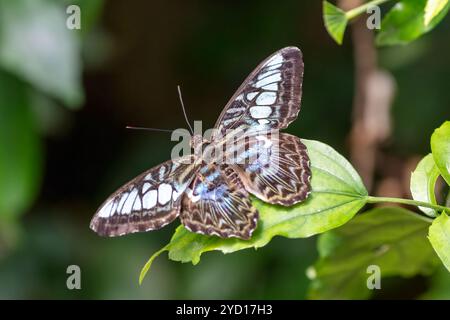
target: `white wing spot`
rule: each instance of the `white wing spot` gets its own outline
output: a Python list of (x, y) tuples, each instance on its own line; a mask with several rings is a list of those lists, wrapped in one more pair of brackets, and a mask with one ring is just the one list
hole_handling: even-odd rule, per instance
[(133, 206), (133, 211), (140, 211), (142, 208), (141, 204), (141, 200), (139, 196), (137, 196)]
[(260, 80), (266, 77), (274, 74), (280, 72), (276, 69), (274, 70), (267, 70), (263, 72), (262, 72), (258, 75), (257, 79)]
[(133, 204), (138, 192), (136, 188), (134, 188), (130, 193), (130, 194), (123, 206), (123, 207), (120, 213), (123, 214), (127, 214), (131, 213)]
[(195, 196), (193, 190), (189, 188), (189, 189), (186, 190), (186, 193), (189, 198), (191, 202), (195, 203), (199, 201), (201, 199), (201, 195), (200, 194), (196, 195)]
[(252, 101), (254, 98), (258, 93), (259, 92), (251, 92), (246, 95), (247, 100)]
[(223, 121), (223, 125), (227, 126), (227, 125), (236, 121), (237, 121), (237, 117), (234, 117)]
[(283, 65), (282, 64), (281, 62), (277, 64), (273, 64), (271, 65), (266, 67), (266, 69), (267, 71), (272, 70), (274, 70), (279, 68)]
[(178, 191), (174, 189), (172, 193), (172, 197), (173, 201), (176, 201), (183, 192), (178, 192)]
[(161, 181), (163, 180), (166, 169), (166, 168), (164, 165), (160, 167), (159, 174), (159, 180)]
[(269, 124), (271, 122), (269, 120), (265, 119), (259, 119), (258, 122), (261, 126), (262, 125)]
[(278, 83), (276, 82), (274, 83), (272, 83), (262, 87), (262, 89), (266, 90), (277, 91), (278, 89)]
[(272, 111), (271, 107), (267, 106), (255, 106), (250, 108), (250, 112), (252, 117), (256, 119), (266, 118), (270, 115)]
[(111, 214), (113, 204), (113, 200), (111, 200), (99, 211), (98, 215), (99, 217), (106, 218), (110, 216)]
[(277, 82), (281, 80), (281, 73), (278, 72), (270, 76), (258, 81), (255, 85), (255, 87), (260, 88), (263, 86), (267, 85), (271, 83)]
[(279, 53), (275, 55), (267, 62), (268, 67), (269, 66), (270, 66), (284, 62), (283, 61), (283, 56)]
[(275, 92), (264, 92), (260, 94), (256, 100), (256, 104), (261, 105), (269, 105), (273, 104), (276, 100), (277, 96)]
[(154, 207), (156, 205), (157, 201), (157, 193), (159, 193), (155, 190), (150, 190), (144, 195), (143, 200), (143, 207), (146, 209), (150, 209)]
[(115, 215), (114, 214), (116, 211), (118, 207), (118, 201), (114, 201), (114, 204), (111, 211), (111, 215)]
[(152, 180), (152, 173), (151, 172), (149, 173), (145, 176), (144, 180)]
[(120, 211), (123, 206), (124, 203), (127, 198), (129, 193), (124, 193), (121, 198), (118, 205), (118, 211)]
[(238, 101), (243, 101), (244, 97), (243, 94), (241, 94), (237, 97), (236, 98), (235, 100)]
[(172, 189), (171, 185), (163, 183), (163, 184), (160, 185), (158, 189), (158, 202), (162, 205), (166, 204), (169, 200), (170, 201), (172, 193)]
[(143, 194), (147, 192), (146, 191), (151, 187), (151, 184), (149, 183), (144, 183), (144, 184), (142, 188), (142, 192)]
[(245, 111), (246, 108), (244, 107), (234, 107), (236, 108), (231, 108), (226, 111), (228, 113), (235, 113)]

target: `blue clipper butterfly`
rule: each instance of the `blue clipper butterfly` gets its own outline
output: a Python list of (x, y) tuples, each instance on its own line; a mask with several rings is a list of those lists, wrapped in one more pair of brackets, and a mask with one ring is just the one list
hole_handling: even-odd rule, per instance
[(284, 133), (271, 136), (270, 141), (264, 135), (270, 130), (284, 129), (296, 119), (300, 109), (304, 65), (301, 52), (297, 47), (286, 47), (274, 53), (261, 63), (256, 68), (246, 79), (226, 105), (215, 125), (216, 131), (208, 142), (199, 136), (193, 136), (191, 142), (194, 148), (204, 145), (215, 146), (223, 144), (228, 138), (227, 132), (239, 130), (244, 134), (239, 138), (249, 150), (263, 141), (265, 150), (273, 156), (268, 161), (277, 161), (277, 170), (272, 170), (262, 157), (250, 159), (248, 152), (239, 154), (240, 149), (232, 151), (238, 153), (238, 157), (248, 158), (246, 163), (225, 163), (205, 162), (196, 154), (165, 162), (143, 173), (120, 188), (104, 202), (93, 217), (90, 227), (101, 236), (116, 236), (159, 229), (179, 217), (183, 225), (190, 231), (208, 235), (216, 235), (223, 238), (235, 237), (248, 240), (257, 226), (258, 212), (250, 200), (250, 193), (267, 203), (289, 206), (305, 200), (310, 192), (311, 171), (306, 147), (298, 137)]

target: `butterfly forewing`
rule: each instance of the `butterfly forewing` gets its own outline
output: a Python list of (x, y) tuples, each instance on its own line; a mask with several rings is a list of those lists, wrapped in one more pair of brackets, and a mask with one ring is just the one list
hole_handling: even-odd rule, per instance
[(256, 130), (279, 129), (286, 128), (291, 122), (295, 120), (300, 110), (301, 90), (304, 69), (301, 51), (295, 47), (288, 47), (278, 51), (262, 62), (248, 77), (239, 88), (227, 104), (216, 123), (217, 135), (226, 136), (227, 130), (234, 129), (249, 129)]
[(135, 232), (159, 229), (172, 221), (179, 215), (182, 196), (185, 190), (193, 178), (197, 167), (192, 156), (188, 156), (174, 161), (168, 161), (145, 172), (126, 184), (109, 197), (98, 210), (91, 221), (91, 228), (100, 235), (105, 236), (118, 236)]
[(182, 211), (180, 217), (184, 226), (191, 231), (208, 235), (217, 235), (224, 238), (235, 237), (245, 239), (249, 239), (256, 226), (258, 217), (258, 212), (251, 204), (248, 193), (243, 186), (236, 172), (230, 167), (224, 164), (219, 166), (214, 164), (204, 164), (202, 168), (198, 171), (183, 200)]

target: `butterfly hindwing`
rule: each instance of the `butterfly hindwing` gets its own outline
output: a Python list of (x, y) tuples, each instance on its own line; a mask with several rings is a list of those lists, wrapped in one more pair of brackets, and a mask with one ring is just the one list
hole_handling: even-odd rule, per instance
[(185, 190), (194, 176), (196, 165), (193, 161), (193, 157), (189, 156), (173, 161), (168, 161), (145, 172), (123, 186), (107, 199), (94, 216), (90, 224), (91, 228), (100, 235), (105, 236), (118, 236), (130, 233), (153, 230), (158, 229), (173, 221), (179, 214), (180, 210), (182, 196)]
[(311, 188), (310, 183), (311, 173), (306, 146), (302, 143), (298, 137), (289, 134), (276, 132), (276, 134), (257, 134), (246, 137), (243, 141), (243, 145), (242, 150), (246, 150), (245, 154), (246, 158), (240, 161), (233, 166), (238, 173), (247, 191), (253, 194), (262, 200), (269, 203), (290, 206), (304, 200), (308, 197)]
[(282, 129), (287, 127), (290, 123), (296, 119), (300, 109), (301, 91), (304, 66), (301, 51), (295, 47), (286, 47), (276, 52), (261, 63), (248, 77), (243, 83), (230, 100), (225, 107), (216, 123), (215, 127), (220, 135), (225, 135), (227, 130), (240, 128), (245, 129), (249, 128), (256, 129)]
[(249, 239), (256, 226), (258, 217), (258, 212), (252, 205), (248, 194), (242, 184), (237, 173), (231, 167), (226, 165), (205, 164), (197, 173), (195, 177), (187, 191), (183, 199), (183, 204), (180, 216), (181, 222), (187, 229), (197, 233), (209, 235), (217, 235), (223, 238), (236, 237), (244, 239)]

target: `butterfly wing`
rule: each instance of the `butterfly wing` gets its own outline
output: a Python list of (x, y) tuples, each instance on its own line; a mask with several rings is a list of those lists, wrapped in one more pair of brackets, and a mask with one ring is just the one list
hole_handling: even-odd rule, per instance
[(306, 199), (310, 192), (311, 188), (310, 184), (311, 172), (309, 164), (309, 159), (306, 146), (302, 143), (298, 137), (289, 134), (276, 132), (271, 134), (264, 134), (247, 136), (243, 141), (244, 159), (239, 159), (233, 167), (240, 177), (247, 191), (253, 194), (262, 200), (269, 203), (290, 206)]
[(262, 130), (286, 128), (290, 123), (296, 119), (300, 109), (301, 93), (304, 66), (301, 51), (295, 47), (286, 47), (276, 52), (261, 63), (256, 68), (248, 77), (239, 88), (227, 104), (215, 125), (217, 131), (216, 135), (226, 136), (227, 130), (234, 129), (258, 128)]
[(192, 156), (187, 156), (174, 161), (168, 161), (145, 172), (123, 186), (108, 198), (97, 211), (92, 220), (90, 225), (91, 229), (100, 235), (105, 236), (121, 236), (129, 233), (140, 232), (158, 229), (173, 221), (179, 215), (181, 203), (182, 195), (194, 176), (195, 171), (197, 167)]
[(219, 166), (213, 164), (207, 165), (205, 164), (197, 173), (195, 177), (183, 198), (183, 202), (182, 211), (180, 217), (182, 224), (189, 230), (193, 232), (209, 235), (217, 235), (223, 238), (235, 237), (245, 239), (249, 239), (257, 224), (258, 214), (257, 210), (252, 205), (249, 199), (248, 194), (241, 182), (237, 173), (230, 167), (224, 164)]
[[(179, 215), (183, 224), (191, 231), (211, 235), (249, 239), (256, 226), (258, 213), (249, 200), (247, 189), (264, 200), (273, 203), (291, 204), (304, 199), (309, 191), (309, 180), (306, 150), (298, 138), (286, 136), (279, 158), (281, 164), (279, 173), (263, 170), (263, 162), (254, 162), (239, 166), (204, 164), (200, 170), (192, 161), (188, 164), (182, 164), (169, 161), (144, 173), (128, 183), (113, 194), (100, 208), (91, 221), (91, 228), (101, 235), (116, 236), (134, 232), (158, 229), (172, 221)], [(217, 134), (225, 135), (227, 130), (244, 129), (247, 133), (249, 128), (254, 132), (285, 128), (297, 117), (300, 106), (303, 65), (300, 49), (293, 47), (287, 47), (273, 54), (259, 65), (243, 83), (225, 107), (216, 124)], [(288, 183), (279, 185), (283, 179), (290, 179)], [(185, 195), (180, 196), (190, 185)], [(299, 186), (300, 180), (306, 187)], [(294, 156), (297, 151), (301, 156)]]

